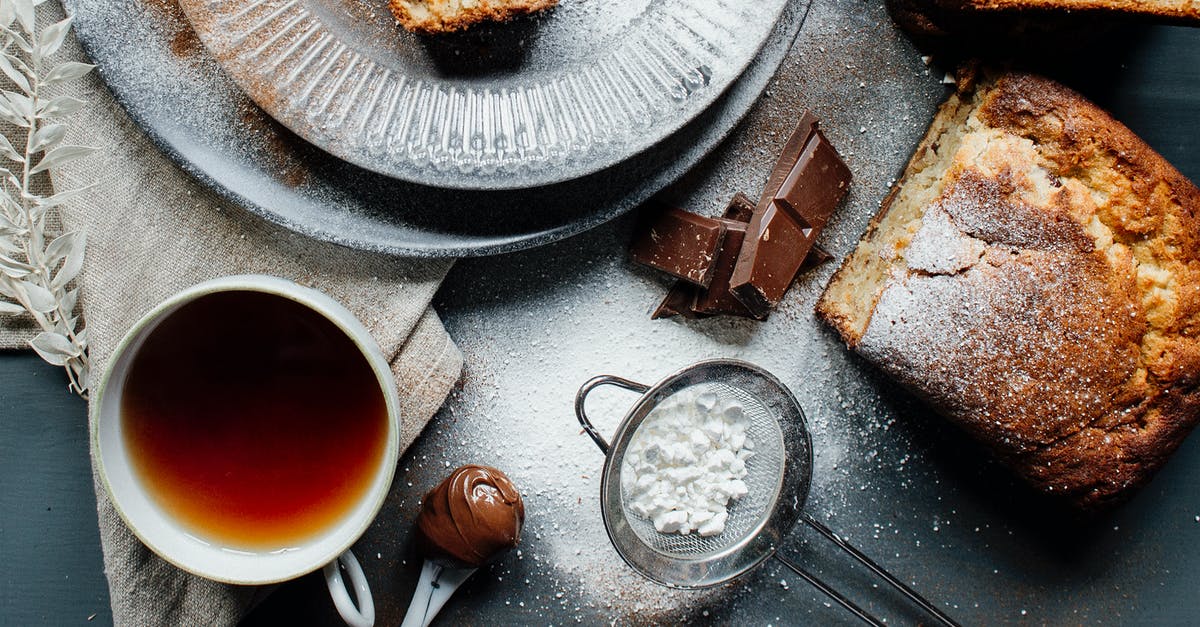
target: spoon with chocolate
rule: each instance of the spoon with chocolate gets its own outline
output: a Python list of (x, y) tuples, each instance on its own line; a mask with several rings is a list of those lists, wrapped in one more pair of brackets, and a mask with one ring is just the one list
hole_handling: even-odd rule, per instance
[(504, 473), (494, 468), (477, 465), (465, 465), (455, 470), (444, 480), (425, 495), (417, 521), (417, 540), (425, 557), (421, 575), (402, 627), (427, 627), (457, 588), (479, 568), (517, 545), (524, 520), (524, 506), (518, 490)]

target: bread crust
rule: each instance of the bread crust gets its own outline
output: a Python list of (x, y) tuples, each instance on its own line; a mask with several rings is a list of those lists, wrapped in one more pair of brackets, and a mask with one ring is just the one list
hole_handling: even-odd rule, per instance
[(1181, 24), (1200, 24), (1200, 3), (1189, 0), (1178, 0), (1170, 2), (1149, 2), (1145, 0), (885, 0), (895, 23), (923, 42), (932, 43), (944, 38), (956, 36), (973, 37), (980, 35), (999, 37), (1021, 37), (1034, 33), (1070, 30), (1076, 27), (1095, 28), (1097, 20), (1104, 18), (1131, 18)]
[[(998, 457), (1041, 491), (1062, 495), (1084, 509), (1099, 509), (1126, 499), (1155, 472), (1184, 439), (1200, 416), (1200, 190), (1128, 129), (1074, 91), (1044, 78), (1020, 72), (982, 78), (973, 90), (954, 95), (939, 111), (939, 117), (974, 105), (956, 156), (941, 177), (940, 194), (924, 211), (911, 242), (892, 261), (891, 274), (868, 312), (849, 309), (832, 298), (859, 266), (846, 259), (820, 300), (816, 310), (850, 345), (933, 405), (939, 412), (996, 451)], [(933, 125), (863, 240), (886, 236), (878, 230), (924, 151), (936, 150)], [(865, 313), (868, 325), (854, 324)]]
[(464, 2), (457, 0), (389, 0), (389, 8), (397, 20), (408, 31), (425, 34), (433, 34), (459, 31), (479, 23), (488, 21), (503, 22), (519, 16), (539, 12), (557, 5), (558, 0), (479, 0)]

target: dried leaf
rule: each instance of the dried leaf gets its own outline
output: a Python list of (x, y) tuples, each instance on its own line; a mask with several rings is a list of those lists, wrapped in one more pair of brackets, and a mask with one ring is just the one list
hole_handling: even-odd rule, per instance
[(33, 49), (32, 47), (26, 39), (19, 31), (6, 28), (5, 33), (13, 43), (17, 44), (19, 49), (28, 54), (32, 53)]
[(16, 278), (21, 278), (31, 273), (34, 269), (34, 267), (24, 262), (17, 260), (5, 255), (0, 255), (0, 271), (9, 276)]
[(55, 238), (47, 247), (45, 251), (45, 263), (49, 266), (53, 267), (56, 262), (67, 256), (74, 246), (77, 236), (77, 231), (72, 231), (63, 234)]
[(42, 349), (47, 351), (70, 356), (77, 354), (77, 349), (68, 337), (60, 333), (50, 332), (43, 332), (38, 334), (32, 341), (38, 345)]
[(30, 174), (35, 174), (46, 170), (52, 167), (56, 167), (77, 159), (88, 156), (96, 151), (96, 148), (81, 146), (66, 145), (57, 147), (47, 153), (35, 167), (30, 170)]
[(0, 314), (21, 314), (25, 313), (25, 308), (18, 304), (0, 300)]
[(29, 81), (25, 75), (14, 67), (12, 57), (6, 54), (0, 54), (0, 70), (15, 84), (27, 93), (31, 92)]
[[(82, 269), (85, 256), (85, 236), (81, 234), (70, 241), (70, 248), (66, 251), (64, 264), (55, 275), (51, 283), (51, 287), (56, 290), (66, 286), (72, 280), (77, 277)], [(51, 244), (51, 248), (58, 240)], [(72, 311), (73, 307), (65, 311)]]
[(68, 359), (79, 354), (79, 352), (69, 339), (59, 333), (43, 332), (33, 338), (30, 343), (33, 349), (47, 362), (59, 366), (65, 365)]
[(4, 135), (0, 134), (0, 154), (12, 160), (23, 164), (25, 161), (24, 157), (16, 151), (9, 140)]
[(24, 128), (29, 128), (29, 123), (28, 119), (20, 115), (16, 109), (7, 98), (0, 94), (0, 119)]
[(16, 239), (24, 235), (22, 228), (9, 224), (7, 219), (0, 215), (0, 241), (6, 241), (10, 244), (15, 245)]
[(35, 74), (34, 70), (19, 56), (12, 54), (6, 53), (6, 55), (15, 68), (31, 80), (34, 80)]
[(61, 142), (66, 133), (67, 127), (63, 124), (50, 124), (44, 126), (36, 131), (34, 135), (30, 152), (33, 153), (44, 151), (49, 149)]
[(85, 359), (77, 357), (67, 361), (67, 366), (74, 375), (75, 380), (72, 384), (71, 389), (87, 399), (87, 391), (90, 385), (90, 369), (88, 364)]
[(35, 31), (35, 14), (33, 0), (11, 0), (13, 5), (17, 21), (18, 21), (26, 34), (33, 34)]
[(47, 57), (54, 54), (61, 46), (71, 26), (72, 18), (68, 17), (66, 19), (46, 27), (40, 34), (36, 52), (43, 57)]
[(40, 285), (27, 281), (21, 281), (19, 285), (25, 292), (31, 309), (40, 313), (47, 313), (54, 310), (57, 306), (57, 302), (52, 292)]
[(71, 81), (82, 77), (92, 70), (96, 66), (90, 64), (70, 61), (59, 64), (54, 67), (41, 82), (43, 86), (51, 86)]
[(0, 27), (9, 28), (15, 19), (15, 11), (11, 2), (0, 2)]
[(65, 117), (73, 114), (80, 110), (86, 103), (79, 99), (68, 96), (58, 96), (48, 101), (39, 108), (38, 116), (42, 118), (50, 118)]
[(23, 118), (27, 119), (33, 116), (32, 102), (30, 98), (23, 94), (7, 90), (0, 91), (7, 100), (14, 112)]
[(27, 248), (31, 249), (44, 250), (45, 246), (44, 235), (44, 223), (35, 219), (28, 235), (28, 244)]
[(13, 279), (22, 279), (30, 274), (30, 271), (17, 268), (8, 267), (4, 263), (0, 262), (0, 274), (2, 274)]
[[(61, 303), (63, 311), (73, 312), (75, 309), (78, 302), (79, 292), (79, 288), (64, 291)], [(76, 334), (81, 337), (83, 335)]]
[(65, 190), (46, 198), (41, 198), (36, 201), (36, 204), (42, 207), (48, 208), (60, 205), (67, 201), (88, 191), (95, 187), (95, 184), (91, 184), (86, 187), (72, 190)]

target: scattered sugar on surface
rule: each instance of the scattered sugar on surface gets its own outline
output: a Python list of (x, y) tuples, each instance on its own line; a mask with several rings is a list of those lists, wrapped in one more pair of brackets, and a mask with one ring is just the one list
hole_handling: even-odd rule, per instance
[[(922, 490), (929, 472), (920, 450), (896, 429), (891, 402), (879, 398), (878, 376), (848, 355), (838, 339), (812, 317), (812, 305), (836, 264), (831, 262), (802, 278), (767, 324), (723, 317), (693, 322), (648, 319), (669, 284), (662, 276), (629, 263), (624, 255), (634, 219), (626, 219), (561, 244), (497, 261), (461, 261), (437, 303), (468, 359), (465, 383), (433, 425), (437, 430), (453, 419), (453, 436), (428, 438), (419, 448), (440, 447), (452, 463), (495, 462), (534, 495), (528, 507), (532, 535), (517, 566), (503, 566), (563, 584), (563, 598), (549, 597), (544, 611), (567, 609), (585, 622), (614, 616), (639, 622), (676, 622), (690, 618), (720, 621), (749, 616), (771, 622), (764, 609), (787, 604), (814, 622), (841, 618), (840, 610), (818, 603), (809, 587), (780, 586), (782, 570), (772, 563), (735, 583), (702, 592), (675, 591), (646, 581), (623, 563), (607, 539), (599, 511), (600, 475), (604, 457), (575, 421), (573, 403), (579, 384), (600, 373), (651, 383), (692, 362), (715, 357), (741, 358), (758, 364), (780, 377), (801, 401), (814, 443), (813, 485), (806, 509), (867, 550), (888, 545), (891, 564), (904, 564), (930, 525), (892, 513), (889, 491)], [(853, 24), (851, 3), (815, 6), (794, 54), (746, 125), (716, 152), (722, 166), (715, 172), (702, 166), (666, 193), (668, 198), (696, 212), (713, 215), (736, 190), (755, 197), (798, 112), (810, 107), (823, 119), (822, 127), (856, 174), (850, 197), (821, 242), (839, 257), (851, 249), (916, 142), (943, 90), (914, 55), (890, 58), (878, 45), (880, 23)], [(603, 435), (611, 434), (637, 395), (613, 388), (599, 388), (589, 397), (587, 411)], [(878, 55), (906, 80), (877, 84)], [(845, 81), (816, 80), (836, 60), (850, 61), (853, 68), (835, 70)], [(808, 556), (808, 543), (796, 538), (785, 549)], [(904, 47), (884, 29), (894, 49)], [(529, 571), (530, 554), (542, 558)]]
[[(936, 469), (932, 420), (921, 422), (926, 411), (854, 356), (812, 318), (812, 304), (837, 263), (830, 263), (801, 278), (779, 311), (765, 324), (723, 318), (694, 322), (648, 320), (668, 282), (623, 260), (632, 221), (624, 220), (553, 247), (502, 258), (461, 262), (439, 298), (440, 309), (468, 361), (463, 382), (398, 468), (397, 481), (410, 490), (385, 515), (412, 520), (425, 491), (461, 462), (490, 463), (507, 471), (527, 495), (528, 519), (520, 550), (479, 572), (444, 610), (448, 622), (474, 620), (484, 610), (499, 623), (648, 623), (829, 624), (846, 616), (774, 563), (732, 584), (701, 592), (677, 591), (647, 581), (625, 566), (608, 542), (597, 505), (603, 455), (579, 429), (572, 404), (576, 388), (593, 374), (610, 373), (651, 382), (684, 365), (709, 357), (739, 357), (758, 363), (782, 378), (801, 401), (814, 442), (814, 478), (806, 509), (940, 603), (983, 611), (972, 587), (940, 582), (935, 563), (961, 564), (955, 579), (980, 581), (1009, 592), (1004, 600), (987, 599), (984, 607), (1027, 608), (1054, 623), (1034, 589), (988, 550), (1024, 555), (1026, 535), (1002, 518), (959, 513), (947, 504), (962, 485)], [(849, 196), (819, 242), (840, 260), (852, 249), (915, 145), (944, 92), (934, 71), (889, 23), (881, 2), (865, 8), (859, 0), (816, 2), (790, 56), (742, 127), (666, 196), (695, 211), (715, 215), (735, 190), (755, 195), (800, 110), (812, 109), (856, 176)], [(213, 124), (241, 95), (215, 64), (189, 72), (191, 43), (171, 41), (162, 19), (177, 19), (147, 5), (144, 22), (102, 24), (104, 28), (154, 40), (142, 68), (123, 74), (128, 80), (163, 87), (212, 107), (175, 112), (184, 124)], [(277, 130), (217, 125), (206, 129), (244, 142), (247, 167), (283, 167), (260, 144)], [(599, 389), (587, 407), (603, 434), (610, 434), (633, 399), (627, 392)], [(834, 571), (826, 545), (811, 542), (798, 528), (783, 549), (825, 575)], [(320, 176), (295, 180), (330, 206), (354, 203), (334, 195), (321, 176), (340, 176), (345, 170), (333, 167)], [(421, 561), (406, 547), (387, 546), (374, 560), (416, 574)], [(1119, 594), (1093, 600), (1071, 623), (1093, 616), (1118, 616)], [(1057, 596), (1106, 586), (1054, 570)], [(376, 593), (380, 609), (407, 602), (408, 587)], [(74, 10), (113, 15), (101, 0), (71, 0)], [(595, 10), (595, 0), (579, 0), (573, 8)], [(175, 100), (165, 97), (143, 105), (165, 107)], [(172, 6), (175, 0), (138, 0)]]

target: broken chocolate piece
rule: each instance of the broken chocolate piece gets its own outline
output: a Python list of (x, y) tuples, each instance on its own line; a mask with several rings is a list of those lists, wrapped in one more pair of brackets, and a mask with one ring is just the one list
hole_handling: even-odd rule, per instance
[(733, 315), (765, 319), (766, 316), (754, 315), (730, 290), (730, 281), (742, 247), (748, 225), (744, 222), (729, 220), (722, 220), (726, 227), (726, 237), (714, 263), (715, 273), (709, 288), (698, 292), (692, 309), (698, 314), (719, 315)]
[(755, 204), (744, 194), (738, 191), (729, 202), (723, 214), (724, 220), (717, 221), (726, 228), (726, 235), (715, 257), (713, 266), (716, 273), (707, 289), (679, 280), (672, 286), (664, 300), (652, 315), (652, 320), (679, 315), (689, 319), (704, 318), (719, 314), (750, 316), (750, 312), (728, 291), (728, 280), (737, 257), (748, 221), (753, 214)]
[(798, 223), (806, 223), (816, 230), (820, 230), (826, 225), (838, 203), (848, 190), (851, 177), (851, 173), (836, 151), (818, 129), (792, 171), (773, 199), (773, 203), (787, 210)]
[(814, 244), (808, 255), (806, 257), (800, 270), (800, 274), (817, 267), (833, 259), (833, 255), (819, 246)]
[[(635, 260), (680, 277), (670, 289), (663, 301), (652, 314), (652, 320), (680, 315), (691, 320), (718, 315), (730, 315), (765, 320), (770, 310), (752, 311), (731, 289), (731, 279), (740, 260), (750, 221), (759, 215), (756, 207), (746, 195), (738, 192), (729, 202), (721, 219), (701, 217), (678, 209), (668, 209), (653, 222), (648, 234), (636, 242), (633, 249)], [(789, 177), (790, 170), (777, 178), (778, 183), (767, 207), (773, 213), (790, 212), (797, 207), (813, 215), (821, 215), (806, 206), (802, 192), (807, 179), (800, 177)], [(695, 245), (708, 246), (709, 238), (696, 235), (717, 230), (720, 234), (716, 246), (709, 254), (705, 272), (708, 283), (706, 287), (697, 283), (695, 270), (705, 264), (696, 262)], [(801, 231), (780, 237), (813, 252), (802, 259), (804, 268), (814, 267), (832, 257), (824, 251), (813, 247)], [(789, 168), (803, 160), (812, 161), (811, 155), (805, 156), (808, 144), (801, 144)], [(795, 220), (789, 216), (782, 224), (794, 224)], [(692, 260), (690, 266), (682, 260)]]
[[(729, 292), (727, 279), (732, 269), (732, 265), (725, 265), (722, 254), (718, 255), (717, 274), (708, 290), (681, 280), (675, 282), (662, 302), (652, 315), (652, 319), (666, 318), (679, 315), (687, 319), (701, 319), (721, 314), (733, 315), (761, 320), (766, 318), (758, 318)], [(801, 272), (810, 270), (832, 259), (832, 255), (820, 247), (814, 245), (801, 268)], [(745, 223), (738, 228), (729, 227), (723, 248), (728, 247), (731, 251), (739, 246), (744, 235)], [(719, 290), (720, 294), (713, 294), (713, 290)]]
[(678, 280), (670, 289), (663, 301), (650, 317), (654, 319), (666, 318), (678, 315), (688, 319), (698, 319), (706, 316), (699, 314), (694, 310), (694, 306), (698, 292), (705, 289), (682, 280)]
[(632, 248), (632, 255), (634, 260), (700, 286), (707, 287), (712, 280), (715, 268), (714, 262), (725, 235), (725, 226), (716, 220), (671, 207), (653, 219), (643, 236), (636, 240)]
[(755, 209), (755, 205), (751, 199), (741, 192), (737, 192), (731, 199), (724, 212), (723, 217), (727, 219), (748, 223), (751, 219)]
[(785, 145), (770, 174), (756, 207), (759, 212), (765, 210), (794, 168), (806, 146), (811, 136), (816, 130), (818, 123), (818, 119), (811, 111), (806, 111), (802, 116), (795, 129)]
[[(833, 147), (817, 128), (815, 117), (806, 113), (790, 139), (768, 182), (768, 186), (749, 224), (741, 251), (731, 279), (730, 291), (757, 317), (764, 317), (778, 304), (798, 273), (820, 232), (828, 221), (835, 207), (848, 190), (851, 174)], [(779, 175), (797, 144), (801, 146), (786, 175)]]

